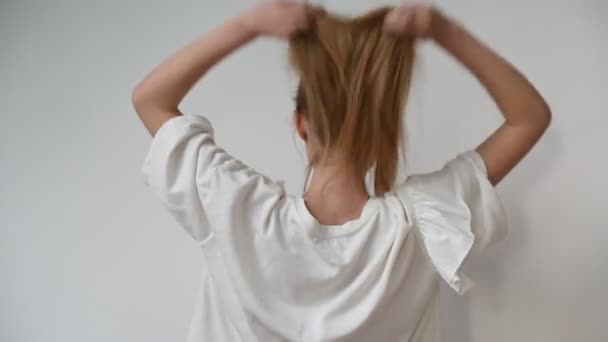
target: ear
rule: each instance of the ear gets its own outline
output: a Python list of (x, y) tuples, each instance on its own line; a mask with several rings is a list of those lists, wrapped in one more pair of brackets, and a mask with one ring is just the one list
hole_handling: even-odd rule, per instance
[(300, 137), (305, 143), (308, 142), (308, 131), (309, 133), (308, 123), (304, 115), (298, 112), (296, 112), (295, 117), (295, 124), (297, 132)]

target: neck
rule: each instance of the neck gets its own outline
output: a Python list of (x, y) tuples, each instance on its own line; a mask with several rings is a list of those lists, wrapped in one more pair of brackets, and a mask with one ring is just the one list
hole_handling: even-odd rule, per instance
[(366, 189), (364, 180), (343, 170), (338, 170), (336, 166), (316, 165), (310, 183), (304, 197), (307, 206), (313, 215), (320, 223), (330, 225), (339, 225), (358, 218), (369, 198), (369, 195)]

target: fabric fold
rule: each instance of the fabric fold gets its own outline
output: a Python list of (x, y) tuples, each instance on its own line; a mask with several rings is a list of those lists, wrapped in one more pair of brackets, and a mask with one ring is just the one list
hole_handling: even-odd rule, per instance
[(473, 284), (461, 271), (465, 259), (472, 253), (486, 248), (506, 235), (506, 216), (500, 199), (493, 185), (489, 182), (485, 165), (481, 156), (473, 150), (462, 154), (447, 163), (442, 169), (432, 173), (412, 176), (406, 184), (404, 191), (413, 211), (414, 224), (430, 260), (437, 272), (453, 290), (459, 294), (465, 293)]

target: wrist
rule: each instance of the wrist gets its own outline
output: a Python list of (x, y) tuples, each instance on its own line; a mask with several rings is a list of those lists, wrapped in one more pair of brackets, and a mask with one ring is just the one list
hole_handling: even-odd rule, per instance
[(449, 43), (452, 39), (455, 33), (459, 31), (462, 28), (450, 18), (446, 16), (441, 13), (436, 13), (435, 17), (433, 21), (433, 28), (430, 36), (438, 45), (444, 46)]
[(252, 8), (233, 19), (236, 24), (240, 26), (243, 31), (252, 36), (257, 36), (261, 34), (261, 30), (257, 24), (255, 9), (256, 8)]

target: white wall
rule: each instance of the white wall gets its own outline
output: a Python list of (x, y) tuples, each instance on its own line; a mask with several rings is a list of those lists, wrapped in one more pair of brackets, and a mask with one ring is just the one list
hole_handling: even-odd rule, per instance
[[(141, 182), (139, 170), (149, 139), (130, 107), (130, 90), (142, 76), (171, 52), (245, 7), (249, 1), (134, 1), (5, 0), (0, 3), (0, 177), (0, 340), (9, 342), (174, 341), (184, 340), (198, 281), (200, 253)], [(605, 108), (608, 47), (607, 1), (445, 0), (439, 3), (522, 69), (545, 95), (554, 110), (554, 123), (545, 138), (529, 156), (500, 186), (512, 227), (509, 239), (469, 266), (469, 275), (476, 280), (478, 287), (466, 297), (444, 296), (445, 341), (605, 341), (608, 336), (608, 295), (605, 290), (608, 279), (608, 208), (607, 113)], [(187, 110), (203, 112), (215, 123), (218, 141), (234, 154), (273, 178), (285, 179), (289, 190), (300, 191), (305, 163), (296, 146), (291, 123), (291, 88), (283, 43), (261, 40), (241, 51), (212, 72), (188, 100)], [(499, 122), (499, 114), (474, 80), (433, 46), (423, 46), (413, 99), (408, 111), (411, 170), (431, 170), (456, 153), (474, 146)], [(325, 1), (329, 8), (352, 14), (376, 4), (371, 1)]]

